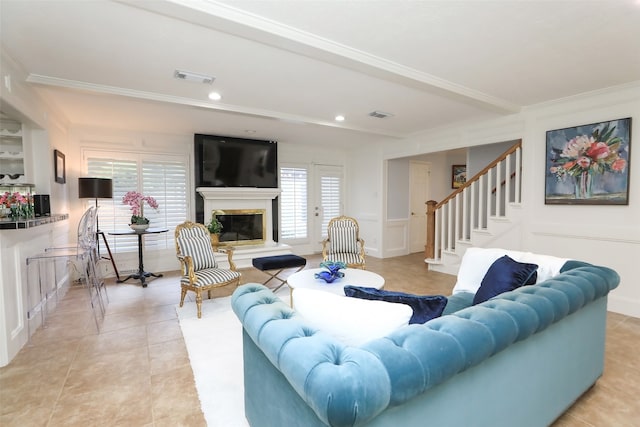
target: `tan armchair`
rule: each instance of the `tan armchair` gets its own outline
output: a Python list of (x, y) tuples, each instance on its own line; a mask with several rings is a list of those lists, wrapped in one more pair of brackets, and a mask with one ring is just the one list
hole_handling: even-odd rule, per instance
[(353, 218), (345, 216), (341, 216), (330, 219), (327, 228), (327, 238), (322, 242), (323, 246), (322, 254), (323, 256), (323, 261), (339, 261), (343, 262), (350, 268), (365, 268), (365, 257), (364, 240), (359, 237), (359, 226), (357, 221)]
[[(241, 274), (237, 271), (232, 259), (233, 255), (233, 248), (229, 247), (213, 249), (209, 230), (202, 224), (186, 221), (175, 228), (175, 240), (177, 257), (181, 264), (181, 293), (180, 306), (182, 308), (187, 291), (192, 291), (196, 293), (197, 316), (201, 319), (202, 292), (206, 291), (211, 299), (211, 290), (222, 286), (233, 285), (237, 286), (240, 281)], [(226, 253), (229, 264), (229, 269), (220, 268), (215, 257), (215, 253)]]

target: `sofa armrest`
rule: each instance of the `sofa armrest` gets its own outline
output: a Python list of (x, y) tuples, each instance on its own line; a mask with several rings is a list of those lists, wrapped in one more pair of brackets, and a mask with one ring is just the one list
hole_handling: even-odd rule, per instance
[(381, 361), (373, 354), (358, 347), (345, 346), (331, 336), (311, 327), (286, 304), (265, 287), (257, 284), (247, 284), (237, 288), (232, 297), (232, 307), (248, 335), (276, 368), (280, 370), (290, 384), (323, 422), (333, 426), (350, 426), (360, 424), (371, 419), (386, 409), (390, 401), (391, 387), (388, 375)]

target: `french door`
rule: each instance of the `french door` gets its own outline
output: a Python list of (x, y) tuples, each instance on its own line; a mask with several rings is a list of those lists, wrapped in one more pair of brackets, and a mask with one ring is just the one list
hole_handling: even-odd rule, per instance
[(344, 174), (342, 166), (316, 165), (314, 168), (314, 177), (315, 197), (312, 215), (314, 235), (313, 237), (314, 245), (320, 253), (322, 248), (321, 243), (326, 236), (328, 222), (334, 217), (342, 215), (344, 211)]

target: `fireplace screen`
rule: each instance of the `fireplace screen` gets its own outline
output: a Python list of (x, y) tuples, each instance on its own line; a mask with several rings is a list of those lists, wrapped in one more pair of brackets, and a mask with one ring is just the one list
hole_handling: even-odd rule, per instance
[(266, 214), (265, 210), (229, 210), (225, 209), (223, 214), (218, 214), (217, 217), (222, 224), (223, 228), (219, 239), (221, 243), (246, 244), (260, 244), (264, 243), (266, 230), (265, 223)]

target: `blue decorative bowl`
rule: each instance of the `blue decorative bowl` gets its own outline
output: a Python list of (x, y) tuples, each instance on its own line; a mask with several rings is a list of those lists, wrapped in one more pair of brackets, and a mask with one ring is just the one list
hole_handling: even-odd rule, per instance
[(317, 273), (314, 274), (315, 278), (324, 280), (327, 283), (331, 283), (335, 281), (337, 279), (344, 277), (344, 273), (336, 270), (335, 272), (329, 271), (321, 271)]
[(320, 262), (320, 267), (326, 269), (326, 271), (321, 271), (315, 274), (315, 278), (324, 280), (327, 283), (331, 283), (336, 280), (340, 278), (344, 277), (345, 273), (338, 270), (346, 268), (346, 264), (342, 262), (330, 261), (326, 261), (321, 263)]

